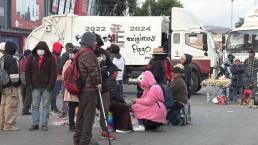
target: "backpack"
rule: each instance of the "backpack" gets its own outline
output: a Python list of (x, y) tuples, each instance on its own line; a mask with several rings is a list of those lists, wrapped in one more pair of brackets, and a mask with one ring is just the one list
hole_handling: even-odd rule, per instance
[(7, 85), (9, 83), (10, 79), (8, 74), (4, 68), (4, 58), (3, 56), (0, 60), (0, 83), (1, 89)]
[(167, 118), (169, 121), (170, 122), (174, 125), (180, 126), (184, 126), (187, 125), (187, 116), (185, 112), (185, 108), (183, 107), (179, 108), (181, 109), (174, 110), (170, 110), (167, 115)]
[(160, 86), (163, 92), (165, 102), (164, 103), (164, 104), (168, 110), (170, 108), (173, 106), (174, 102), (172, 94), (172, 90), (167, 85), (163, 84), (160, 85)]
[(79, 52), (78, 53), (75, 58), (73, 58), (71, 63), (65, 71), (64, 74), (64, 83), (65, 87), (70, 94), (75, 95), (79, 95), (81, 91), (85, 85), (86, 81), (82, 78), (81, 73), (79, 69), (78, 59), (81, 54), (86, 53), (92, 50), (88, 49), (89, 48), (84, 48), (84, 50)]

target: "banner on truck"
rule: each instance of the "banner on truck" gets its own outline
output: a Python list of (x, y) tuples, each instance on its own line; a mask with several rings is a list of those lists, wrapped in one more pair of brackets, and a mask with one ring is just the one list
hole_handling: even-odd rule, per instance
[(16, 28), (32, 30), (40, 25), (41, 25), (44, 11), (44, 1), (42, 0), (11, 0), (11, 27)]

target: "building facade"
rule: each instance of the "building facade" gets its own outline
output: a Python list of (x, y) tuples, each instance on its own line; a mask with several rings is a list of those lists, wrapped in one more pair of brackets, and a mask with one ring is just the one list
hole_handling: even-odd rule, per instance
[(19, 46), (17, 52), (22, 53), (24, 49), (28, 49), (23, 47), (25, 43), (26, 38), (32, 30), (41, 25), (43, 17), (51, 15), (59, 15), (64, 14), (73, 13), (77, 15), (96, 15), (96, 8), (98, 0), (0, 0), (0, 42), (10, 41), (14, 42)]

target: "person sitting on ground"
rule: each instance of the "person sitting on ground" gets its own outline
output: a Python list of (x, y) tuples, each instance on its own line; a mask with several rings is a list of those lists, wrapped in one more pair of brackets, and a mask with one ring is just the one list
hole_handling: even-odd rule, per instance
[(170, 83), (170, 87), (172, 91), (172, 95), (174, 100), (173, 106), (168, 111), (167, 117), (168, 121), (175, 125), (186, 125), (187, 121), (187, 115), (184, 108), (185, 108), (185, 104), (186, 106), (188, 102), (188, 99), (187, 92), (188, 94), (187, 87), (185, 80), (184, 71), (184, 66), (181, 64), (177, 64), (172, 68), (173, 74), (173, 79)]
[[(76, 107), (80, 106), (79, 105), (79, 101), (78, 96), (70, 94), (66, 88), (65, 87), (64, 96), (64, 103), (65, 101), (68, 105), (68, 109), (69, 125), (69, 131), (74, 132), (75, 130), (75, 113)], [(66, 61), (63, 67), (62, 77), (64, 78), (64, 74), (67, 69), (71, 64), (72, 63), (72, 59), (74, 56), (74, 54), (79, 50), (75, 48), (75, 49), (72, 50), (72, 56), (70, 56), (70, 59)]]
[(112, 73), (112, 77), (108, 79), (108, 88), (110, 96), (110, 104), (109, 109), (113, 114), (114, 128), (116, 131), (117, 132), (126, 133), (131, 131), (132, 129), (132, 124), (130, 114), (130, 109), (128, 105), (126, 103), (120, 92), (121, 90), (118, 85), (116, 81), (117, 75), (118, 75), (118, 71), (120, 71), (117, 67)]
[(138, 82), (141, 87), (144, 91), (142, 96), (134, 101), (132, 107), (132, 111), (135, 118), (139, 120), (139, 125), (134, 127), (134, 131), (143, 131), (147, 130), (154, 131), (162, 131), (162, 126), (166, 121), (166, 108), (164, 104), (164, 97), (163, 92), (160, 86), (159, 86), (154, 78), (153, 74), (149, 71), (144, 71), (143, 74), (138, 77)]
[(181, 64), (177, 64), (172, 68), (173, 74), (173, 79), (170, 84), (170, 87), (172, 91), (172, 95), (174, 99), (175, 102), (174, 103), (173, 109), (177, 109), (182, 107), (188, 103), (188, 98), (187, 94), (188, 94), (187, 88), (184, 75), (184, 66)]

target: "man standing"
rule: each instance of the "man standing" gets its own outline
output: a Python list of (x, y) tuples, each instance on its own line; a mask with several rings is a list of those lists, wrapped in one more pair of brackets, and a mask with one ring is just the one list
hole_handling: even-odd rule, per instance
[(20, 64), (19, 68), (20, 66), (20, 70), (21, 86), (21, 92), (22, 100), (23, 104), (22, 115), (30, 115), (32, 114), (28, 111), (31, 109), (31, 105), (32, 101), (31, 91), (28, 90), (27, 87), (25, 74), (26, 70), (26, 67), (29, 62), (29, 55), (31, 54), (31, 50), (28, 49), (24, 51), (24, 57), (21, 61)]
[(17, 111), (19, 99), (18, 92), (18, 88), (20, 84), (20, 82), (18, 64), (15, 58), (14, 57), (15, 51), (16, 53), (17, 48), (16, 44), (12, 42), (6, 42), (5, 47), (5, 53), (0, 62), (2, 63), (3, 61), (3, 65), (1, 69), (5, 70), (9, 76), (10, 79), (6, 86), (1, 86), (3, 87), (2, 92), (2, 96), (0, 108), (0, 130), (11, 131), (17, 131), (20, 129), (16, 127), (15, 128), (15, 124), (17, 116)]
[[(78, 53), (80, 55), (78, 59), (78, 65), (82, 76), (86, 83), (80, 95), (79, 96), (79, 112), (77, 116), (77, 121), (76, 132), (74, 136), (74, 145), (98, 145), (98, 143), (96, 142), (91, 142), (92, 132), (92, 128), (94, 121), (96, 108), (97, 106), (97, 99), (99, 98), (98, 93), (101, 89), (101, 79), (99, 67), (96, 56), (94, 53), (94, 51), (96, 47), (96, 35), (90, 32), (87, 32), (83, 34), (83, 35), (80, 42), (81, 47)], [(88, 49), (88, 51), (84, 52), (82, 52), (86, 50), (84, 49)]]
[[(49, 106), (50, 92), (53, 90), (57, 76), (57, 68), (55, 60), (48, 47), (45, 41), (40, 41), (33, 50), (32, 53), (29, 58), (29, 62), (26, 68), (26, 77), (27, 85), (29, 90), (32, 90), (32, 122), (33, 124), (29, 130), (31, 131), (38, 130), (39, 128), (40, 119), (41, 117), (41, 122), (42, 126), (41, 130), (43, 131), (47, 131), (48, 129), (47, 124), (48, 126), (49, 114)], [(43, 109), (42, 112), (42, 116), (40, 117), (40, 103), (42, 102)]]
[(60, 115), (61, 113), (58, 109), (56, 104), (57, 100), (57, 96), (58, 96), (60, 91), (62, 88), (63, 83), (62, 76), (62, 62), (60, 56), (62, 50), (62, 46), (63, 47), (61, 43), (57, 42), (56, 41), (53, 45), (52, 51), (52, 55), (54, 56), (57, 67), (57, 74), (58, 72), (57, 81), (55, 83), (54, 89), (52, 90), (51, 95), (51, 110), (50, 114), (53, 115)]
[(246, 78), (247, 84), (250, 84), (247, 86), (245, 86), (245, 88), (249, 88), (252, 89), (252, 96), (254, 100), (257, 89), (257, 80), (258, 64), (258, 59), (256, 58), (255, 57), (255, 52), (252, 50), (250, 50), (249, 53), (249, 57), (245, 59), (244, 64), (246, 72)]
[(111, 51), (113, 55), (112, 60), (113, 64), (115, 64), (117, 66), (120, 71), (119, 70), (116, 78), (116, 82), (117, 80), (119, 90), (121, 94), (119, 95), (122, 97), (124, 97), (123, 92), (123, 81), (125, 66), (125, 61), (123, 57), (122, 57), (120, 53), (120, 49), (119, 46), (118, 46), (114, 44), (112, 44), (111, 47)]
[[(102, 81), (102, 91), (101, 91), (104, 109), (106, 114), (107, 117), (110, 103), (110, 99), (108, 89), (108, 80), (111, 76), (113, 68), (115, 66), (112, 62), (109, 56), (103, 48), (100, 47), (104, 45), (104, 44), (100, 36), (96, 34), (96, 40), (97, 42), (95, 51), (94, 51), (97, 57), (98, 62), (100, 66)], [(102, 130), (101, 135), (102, 138), (111, 139), (115, 139), (112, 135), (108, 133), (108, 130), (106, 126), (101, 104), (99, 96), (97, 102), (97, 107), (100, 111), (100, 125)]]

